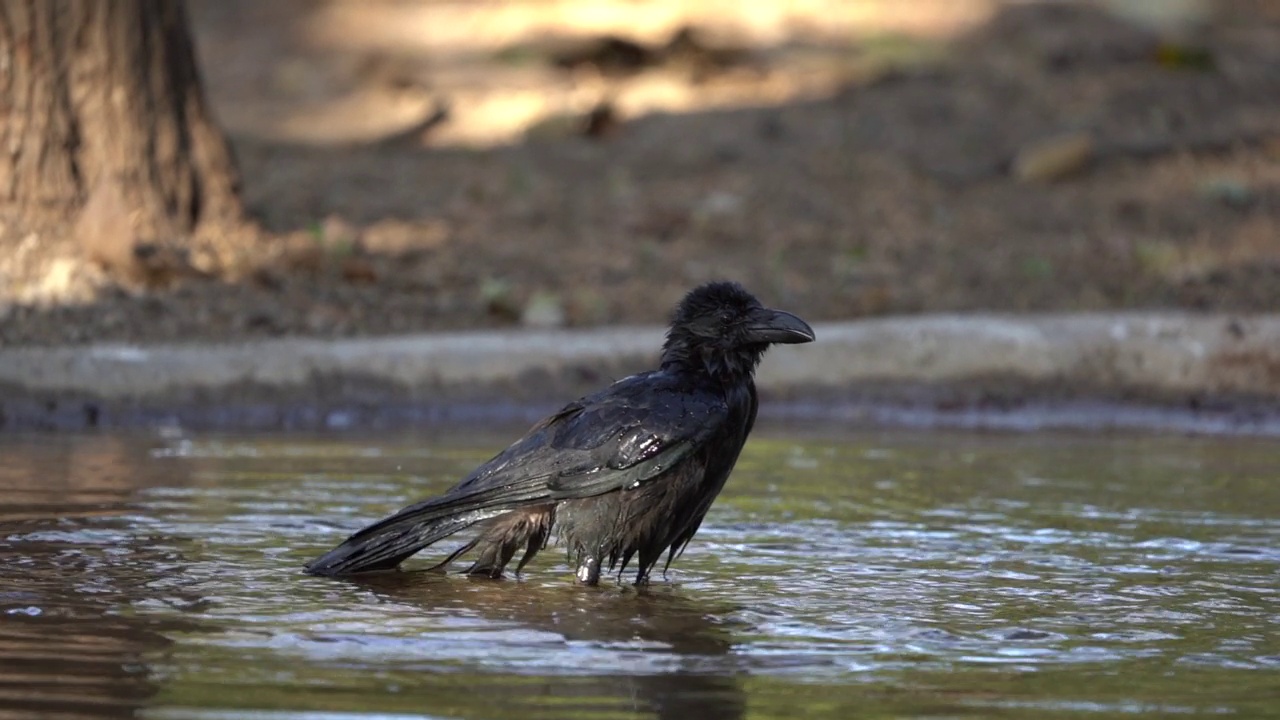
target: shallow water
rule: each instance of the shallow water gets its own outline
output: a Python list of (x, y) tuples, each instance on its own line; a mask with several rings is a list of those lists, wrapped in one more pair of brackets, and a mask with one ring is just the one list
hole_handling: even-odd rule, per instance
[(121, 435), (3, 437), (0, 446), (0, 718), (39, 713), (153, 718), (294, 717), (579, 718), (1114, 717), (1280, 713), (1280, 447), (1272, 440), (917, 433), (841, 436), (776, 426), (760, 429), (689, 551), (648, 589), (575, 587), (559, 551), (545, 551), (518, 582), (405, 572), (359, 583), (302, 576), (299, 566), (362, 524), (452, 483), (519, 430), (388, 437)]

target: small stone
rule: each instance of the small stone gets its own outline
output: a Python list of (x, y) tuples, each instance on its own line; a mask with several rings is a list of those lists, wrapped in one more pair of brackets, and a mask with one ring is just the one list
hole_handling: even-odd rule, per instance
[(1096, 143), (1088, 133), (1069, 133), (1026, 145), (1017, 153), (1012, 166), (1012, 175), (1022, 182), (1051, 182), (1063, 179), (1083, 171), (1093, 159), (1096, 151)]
[(527, 304), (521, 317), (522, 324), (528, 327), (548, 328), (555, 327), (562, 327), (566, 321), (566, 313), (560, 298), (555, 294), (547, 292), (539, 292), (534, 295)]
[(510, 282), (502, 278), (487, 278), (481, 284), (479, 290), (480, 299), (485, 309), (489, 314), (506, 319), (513, 320), (521, 316), (519, 307), (514, 297), (512, 286)]
[(319, 240), (328, 252), (339, 255), (348, 255), (360, 250), (360, 230), (340, 216), (330, 214), (318, 225), (317, 232)]
[(697, 214), (706, 218), (731, 216), (737, 214), (744, 206), (743, 198), (739, 195), (729, 192), (717, 191), (708, 195), (698, 207)]
[(1204, 181), (1199, 188), (1200, 194), (1207, 199), (1234, 208), (1240, 209), (1250, 207), (1257, 198), (1255, 191), (1245, 183), (1231, 178), (1223, 178), (1219, 177)]
[(447, 222), (440, 220), (430, 220), (410, 222), (398, 220), (383, 220), (370, 225), (361, 236), (363, 250), (368, 253), (383, 254), (393, 256), (405, 256), (424, 251), (437, 249), (445, 244), (451, 231)]

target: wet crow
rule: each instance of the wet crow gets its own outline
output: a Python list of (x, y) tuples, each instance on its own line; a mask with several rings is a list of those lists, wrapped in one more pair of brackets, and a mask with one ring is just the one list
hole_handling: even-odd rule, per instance
[(637, 584), (643, 584), (665, 552), (667, 568), (690, 541), (733, 468), (756, 417), (758, 404), (753, 374), (769, 344), (814, 341), (812, 328), (793, 314), (764, 307), (737, 283), (715, 282), (691, 290), (678, 305), (664, 343), (659, 369), (623, 378), (603, 390), (570, 403), (533, 426), (528, 433), (442, 495), (419, 502), (357, 532), (305, 568), (310, 574), (335, 575), (393, 568), (423, 548), (479, 523), (476, 536), (437, 565), (440, 569), (472, 550), (476, 551), (469, 573), (499, 578), (518, 550), (524, 549), (516, 573), (555, 535), (564, 543), (580, 583), (597, 584), (604, 566), (621, 574), (638, 555)]

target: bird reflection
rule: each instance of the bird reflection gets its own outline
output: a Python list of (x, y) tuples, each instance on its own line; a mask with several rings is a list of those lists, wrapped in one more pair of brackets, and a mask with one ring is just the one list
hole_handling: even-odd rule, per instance
[(641, 588), (591, 588), (554, 583), (543, 585), (518, 581), (488, 582), (423, 572), (413, 573), (392, 572), (356, 576), (346, 580), (367, 588), (382, 600), (420, 607), (432, 613), (460, 612), (494, 622), (513, 622), (531, 630), (556, 634), (571, 642), (652, 654), (656, 662), (603, 668), (588, 679), (565, 675), (563, 681), (550, 680), (549, 694), (567, 699), (592, 697), (615, 699), (658, 718), (703, 718), (729, 720), (745, 717), (746, 699), (740, 680), (741, 670), (732, 654), (735, 606), (688, 596), (670, 585)]

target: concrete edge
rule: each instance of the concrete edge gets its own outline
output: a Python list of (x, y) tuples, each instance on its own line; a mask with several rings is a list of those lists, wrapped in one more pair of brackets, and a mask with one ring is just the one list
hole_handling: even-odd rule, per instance
[[(653, 364), (662, 339), (661, 327), (616, 327), (606, 329), (453, 333), (332, 340), (292, 338), (222, 345), (106, 346), (0, 349), (0, 428), (151, 424), (168, 414), (187, 417), (251, 407), (264, 417), (304, 406), (323, 417), (325, 408), (389, 407), (425, 409), (485, 404), (514, 408), (561, 401)], [(817, 415), (837, 405), (931, 406), (940, 411), (970, 412), (981, 405), (1010, 407), (1043, 402), (1114, 402), (1249, 413), (1280, 413), (1280, 315), (1235, 316), (1137, 312), (1057, 315), (929, 315), (816, 324), (817, 343), (773, 348), (757, 375), (762, 394), (791, 408), (811, 407)]]

